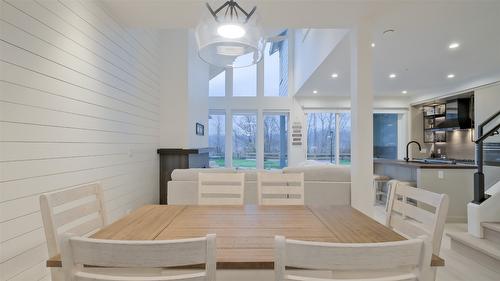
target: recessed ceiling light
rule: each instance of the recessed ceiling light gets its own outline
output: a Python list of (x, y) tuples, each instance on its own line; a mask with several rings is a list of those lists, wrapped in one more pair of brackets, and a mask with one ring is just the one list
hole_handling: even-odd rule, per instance
[(389, 76), (389, 78), (393, 79), (397, 77), (398, 76), (394, 73), (391, 73)]
[(336, 73), (334, 73), (330, 76), (333, 78), (338, 78), (339, 75)]
[(460, 45), (460, 44), (456, 42), (452, 42), (451, 44), (450, 42), (449, 49), (455, 49), (459, 47)]
[(407, 94), (408, 93), (405, 89), (404, 91), (403, 89), (402, 94)]
[(375, 43), (371, 43), (371, 46), (372, 48), (375, 47)]
[(317, 90), (313, 90), (313, 94), (317, 94), (319, 92)]
[(453, 74), (448, 74), (447, 77), (448, 78), (450, 79), (455, 77), (455, 75)]

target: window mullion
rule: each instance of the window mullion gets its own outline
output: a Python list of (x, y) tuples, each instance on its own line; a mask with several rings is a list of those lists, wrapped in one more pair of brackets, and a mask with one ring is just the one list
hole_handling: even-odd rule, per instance
[(232, 156), (233, 152), (232, 135), (233, 128), (232, 123), (233, 115), (231, 110), (226, 110), (226, 118), (225, 129), (226, 127), (225, 136), (225, 144), (226, 148), (225, 153), (225, 166), (229, 168), (232, 167)]
[(336, 165), (340, 165), (340, 128), (339, 130), (340, 122), (340, 115), (341, 114), (337, 113), (335, 115), (335, 161)]
[(256, 138), (257, 142), (256, 153), (257, 169), (263, 169), (264, 167), (264, 119), (263, 110), (259, 109), (257, 113), (257, 134)]

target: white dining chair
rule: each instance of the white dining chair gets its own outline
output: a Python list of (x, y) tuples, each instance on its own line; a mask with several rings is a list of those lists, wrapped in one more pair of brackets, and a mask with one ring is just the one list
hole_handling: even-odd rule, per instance
[[(391, 181), (389, 200), (387, 206), (386, 225), (406, 238), (414, 238), (425, 234), (432, 243), (432, 254), (439, 256), (444, 228), (447, 216), (449, 204), (449, 199), (448, 195), (431, 192), (424, 189), (410, 186), (406, 183), (395, 181)], [(431, 270), (433, 275), (430, 280), (435, 280), (437, 272), (437, 268), (433, 267)]]
[[(92, 183), (77, 187), (56, 192), (42, 194), (39, 199), (40, 201), (40, 207), (46, 238), (49, 258), (60, 254), (60, 242), (63, 233), (70, 232), (81, 236), (93, 234), (107, 224), (107, 220), (105, 206), (103, 200), (103, 192), (100, 183)], [(52, 281), (63, 281), (62, 271), (58, 268), (51, 268)]]
[(257, 178), (258, 200), (259, 205), (304, 205), (304, 173), (297, 173), (283, 174), (277, 173), (259, 172)]
[[(105, 240), (80, 237), (66, 234), (62, 242), (62, 263), (66, 281), (136, 281), (140, 280), (161, 281), (173, 280), (206, 281), (216, 281), (216, 234), (210, 234), (205, 237), (176, 240), (161, 240), (143, 241), (121, 240)], [(148, 270), (146, 269), (180, 267), (204, 264), (204, 269), (166, 276), (162, 275), (137, 275), (138, 270), (133, 276), (126, 275), (127, 269)], [(105, 273), (82, 271), (83, 266), (113, 268), (113, 275)]]
[(415, 238), (424, 235), (428, 236), (432, 242), (433, 254), (439, 255), (443, 233), (449, 205), (449, 199), (448, 195), (431, 192), (422, 188), (416, 188), (400, 182), (392, 182), (387, 209), (386, 225), (407, 238)]
[[(427, 281), (431, 258), (431, 246), (425, 237), (403, 241), (379, 243), (332, 243), (289, 240), (282, 236), (275, 236), (275, 281), (295, 280), (308, 281), (326, 280), (377, 281), (385, 280), (396, 281)], [(312, 271), (331, 271), (332, 277), (318, 279), (306, 275)], [(287, 267), (307, 270), (288, 270)], [(337, 271), (342, 273), (336, 277)]]
[(198, 205), (244, 205), (244, 181), (245, 173), (199, 173), (198, 178)]

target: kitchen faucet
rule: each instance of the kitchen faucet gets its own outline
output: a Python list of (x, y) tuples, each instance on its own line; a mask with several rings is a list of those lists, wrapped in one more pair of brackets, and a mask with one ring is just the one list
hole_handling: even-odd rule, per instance
[(418, 145), (419, 151), (423, 150), (421, 149), (421, 145), (416, 141), (411, 141), (407, 143), (406, 148), (406, 157), (404, 159), (407, 163), (409, 160), (409, 147), (411, 143), (414, 143)]

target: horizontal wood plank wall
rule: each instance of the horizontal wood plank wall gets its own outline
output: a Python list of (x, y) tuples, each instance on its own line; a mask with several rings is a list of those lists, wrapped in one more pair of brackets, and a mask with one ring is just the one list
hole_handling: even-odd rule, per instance
[(133, 209), (145, 204), (158, 202), (158, 162), (156, 150), (159, 143), (160, 48), (159, 39), (154, 31), (128, 29), (118, 24), (98, 1), (86, 0), (0, 0), (0, 241), (0, 280), (13, 281), (50, 280), (50, 273), (45, 267), (47, 253), (38, 200), (40, 193), (60, 190), (95, 181), (102, 183), (110, 221), (114, 221)]

